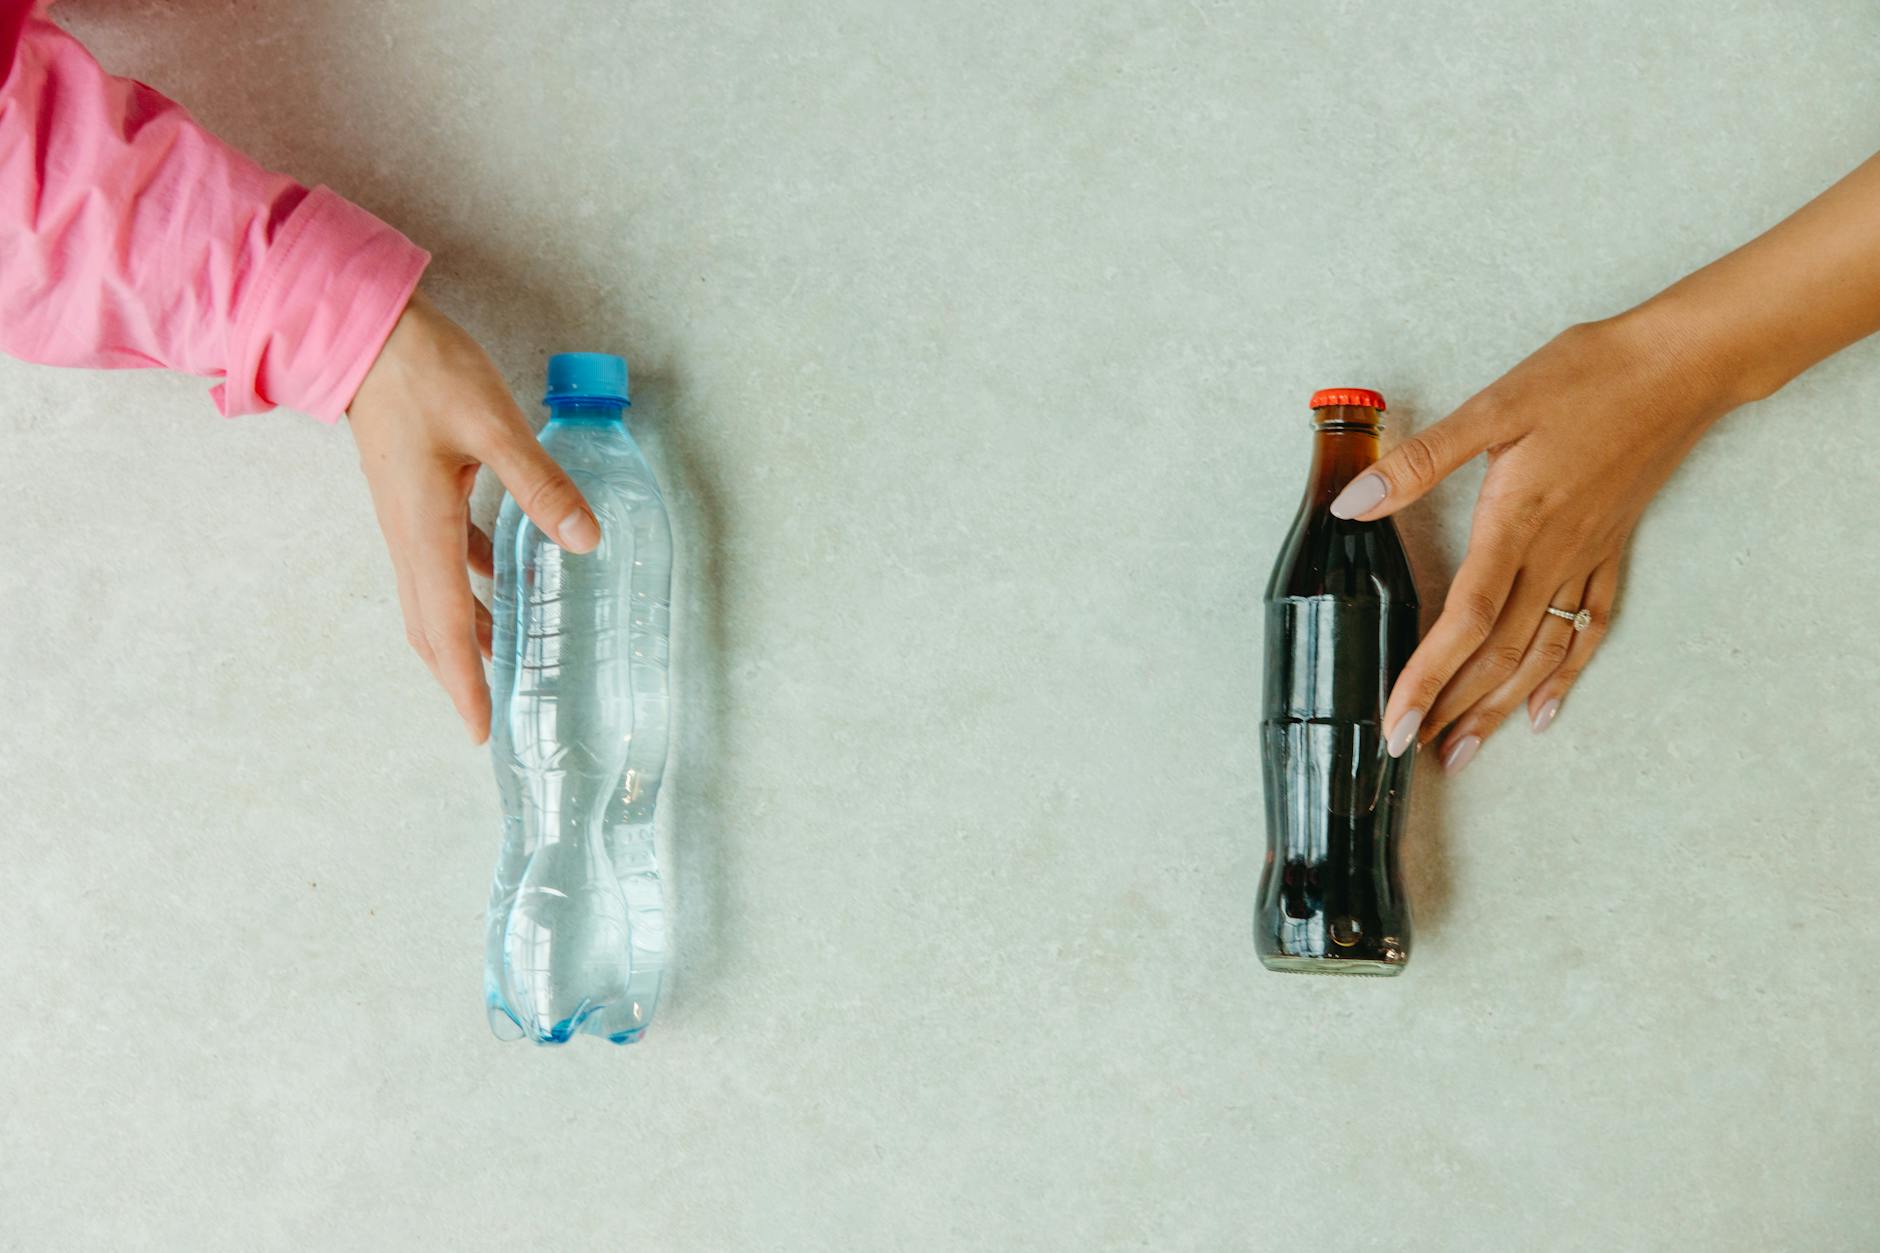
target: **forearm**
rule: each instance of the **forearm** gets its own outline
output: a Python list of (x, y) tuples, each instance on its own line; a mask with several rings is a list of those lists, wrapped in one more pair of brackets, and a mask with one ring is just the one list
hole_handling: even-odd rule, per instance
[(428, 258), (403, 236), (332, 193), (268, 172), (206, 131), (186, 111), (142, 84), (110, 76), (64, 31), (37, 19), (25, 25), (16, 60), (0, 91), (0, 350), (38, 363), (110, 368), (161, 366), (223, 379), (216, 401), (229, 416), (287, 404), (332, 421), (344, 410), (408, 298)]
[(1626, 316), (1658, 336), (1713, 385), (1717, 413), (1771, 394), (1806, 369), (1842, 348), (1880, 330), (1880, 155), (1874, 156), (1774, 228), (1667, 289)]

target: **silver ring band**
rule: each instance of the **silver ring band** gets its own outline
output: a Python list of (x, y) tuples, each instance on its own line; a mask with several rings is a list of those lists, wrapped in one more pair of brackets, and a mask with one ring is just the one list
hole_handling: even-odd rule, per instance
[(1550, 606), (1546, 610), (1546, 614), (1563, 619), (1571, 623), (1576, 633), (1584, 630), (1591, 624), (1592, 616), (1589, 610), (1583, 608), (1575, 612)]

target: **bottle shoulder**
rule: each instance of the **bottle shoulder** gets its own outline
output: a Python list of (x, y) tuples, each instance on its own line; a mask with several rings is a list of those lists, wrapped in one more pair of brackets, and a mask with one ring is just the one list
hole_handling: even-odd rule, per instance
[[(671, 520), (656, 477), (638, 449), (629, 443), (544, 440), (544, 445), (573, 482), (602, 525), (603, 532), (611, 534), (617, 526), (627, 526), (655, 545), (670, 544)], [(531, 545), (543, 539), (534, 524), (522, 510), (511, 493), (503, 493), (496, 524), (496, 539), (500, 553), (519, 537)]]
[(567, 458), (600, 463), (624, 461), (646, 464), (637, 442), (622, 422), (584, 422), (552, 421), (539, 432), (538, 439), (542, 446), (558, 459)]
[(1270, 602), (1331, 596), (1355, 600), (1373, 600), (1411, 607), (1419, 605), (1417, 588), (1406, 550), (1392, 521), (1359, 522), (1333, 517), (1327, 509), (1308, 506), (1299, 513), (1275, 564), (1264, 598)]
[(573, 423), (553, 422), (540, 434), (542, 446), (584, 491), (597, 490), (640, 498), (662, 499), (657, 478), (640, 448), (621, 423)]

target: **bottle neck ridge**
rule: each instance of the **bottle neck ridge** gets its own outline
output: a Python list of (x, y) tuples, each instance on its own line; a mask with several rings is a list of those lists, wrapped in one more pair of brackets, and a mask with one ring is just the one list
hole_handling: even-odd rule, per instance
[(1314, 413), (1313, 459), (1308, 481), (1307, 498), (1308, 505), (1325, 505), (1366, 469), (1377, 461), (1380, 454), (1378, 411), (1358, 406), (1330, 406)]
[(548, 406), (551, 421), (623, 422), (625, 405), (617, 400), (584, 398), (570, 398), (551, 401)]

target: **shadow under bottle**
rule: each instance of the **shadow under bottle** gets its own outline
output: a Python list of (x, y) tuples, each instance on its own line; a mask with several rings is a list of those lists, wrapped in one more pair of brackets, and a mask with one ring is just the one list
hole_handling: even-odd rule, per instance
[(1328, 509), (1336, 495), (1378, 458), (1382, 396), (1343, 388), (1314, 395), (1314, 455), (1306, 496), (1272, 574), (1265, 597), (1265, 673), (1262, 733), (1268, 844), (1254, 920), (1255, 946), (1267, 969), (1303, 973), (1393, 975), (1408, 961), (1412, 926), (1398, 861), (1416, 749), (1390, 758), (1381, 722), (1388, 693), (1418, 642), (1418, 600), (1407, 556), (1393, 523), (1339, 520)]

